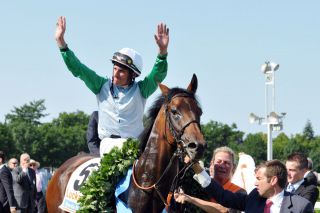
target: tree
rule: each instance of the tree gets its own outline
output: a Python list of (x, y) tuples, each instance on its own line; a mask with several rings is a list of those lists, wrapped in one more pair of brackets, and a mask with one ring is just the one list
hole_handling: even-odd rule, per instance
[(20, 107), (14, 107), (10, 114), (5, 115), (6, 123), (10, 129), (11, 134), (13, 139), (15, 143), (14, 144), (16, 149), (19, 154), (26, 152), (31, 155), (34, 153), (34, 149), (33, 144), (42, 139), (40, 134), (39, 136), (38, 126), (42, 123), (40, 123), (40, 119), (46, 116), (45, 112), (46, 108), (44, 104), (44, 100), (39, 100), (37, 101), (33, 101)]
[(213, 150), (217, 148), (218, 147), (224, 146), (228, 146), (232, 148), (234, 148), (238, 146), (238, 144), (242, 143), (242, 138), (244, 134), (243, 132), (237, 130), (236, 131), (237, 127), (234, 123), (230, 126), (218, 122), (212, 121), (209, 122), (209, 123), (202, 125), (202, 131), (204, 135), (207, 145), (207, 149), (205, 150), (203, 159), (206, 164), (209, 164), (211, 160)]
[(289, 140), (288, 136), (284, 133), (280, 133), (277, 137), (273, 139), (273, 159), (284, 160), (285, 160), (287, 156), (286, 155), (284, 151), (286, 146), (288, 146)]
[(13, 109), (10, 113), (5, 116), (6, 121), (10, 124), (12, 124), (22, 122), (33, 125), (39, 125), (40, 123), (40, 119), (48, 115), (43, 112), (47, 109), (46, 108), (44, 104), (45, 100), (41, 99), (42, 100), (28, 102), (30, 103), (29, 104), (25, 104), (21, 107), (14, 107), (14, 111)]
[(266, 135), (262, 133), (257, 133), (255, 134), (248, 134), (243, 143), (239, 148), (244, 152), (247, 154), (251, 155), (255, 162), (257, 164), (267, 159), (267, 148)]
[(31, 158), (35, 159), (40, 162), (42, 166), (51, 166), (58, 167), (66, 160), (81, 151), (88, 151), (86, 143), (86, 132), (89, 116), (80, 111), (73, 113), (60, 113), (59, 117), (48, 123), (41, 123), (40, 120), (47, 115), (45, 112), (46, 108), (44, 104), (44, 100), (40, 100), (36, 101), (33, 101), (20, 107), (15, 107), (10, 113), (6, 115), (6, 123), (0, 126), (0, 133), (1, 148), (2, 145), (8, 149), (2, 149), (11, 154), (14, 153), (12, 156), (18, 157), (22, 153), (26, 152), (30, 154)]
[[(43, 125), (39, 128), (42, 136), (42, 140), (34, 144), (35, 150), (35, 155), (44, 165), (48, 166), (57, 167), (59, 166), (68, 159), (76, 155), (82, 151), (88, 152), (86, 141), (86, 131), (89, 118), (90, 117), (81, 111), (79, 111), (72, 113), (68, 113), (64, 112), (59, 114), (59, 117), (55, 119), (51, 122)], [(44, 156), (43, 153), (47, 153)]]
[(314, 131), (310, 120), (307, 120), (307, 122), (305, 126), (303, 131), (303, 135), (307, 140), (311, 140), (314, 139)]
[(13, 137), (12, 135), (9, 127), (5, 124), (0, 123), (0, 150), (4, 151), (6, 154), (7, 158), (16, 157), (18, 153), (16, 149), (15, 140), (14, 142)]
[(315, 138), (312, 142), (310, 152), (308, 153), (308, 157), (310, 157), (312, 159), (313, 163), (313, 170), (316, 171), (320, 171), (320, 157), (319, 159), (320, 151), (320, 137), (315, 137)]
[(304, 143), (305, 139), (304, 136), (300, 135), (301, 134), (296, 134), (295, 136), (290, 138), (288, 143), (287, 144), (284, 148), (284, 154), (286, 157), (295, 152), (300, 152), (305, 154), (308, 155), (307, 147), (305, 147), (306, 144)]

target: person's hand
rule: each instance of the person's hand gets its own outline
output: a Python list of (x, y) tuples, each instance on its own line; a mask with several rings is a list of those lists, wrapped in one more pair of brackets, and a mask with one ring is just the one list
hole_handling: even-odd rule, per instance
[(10, 208), (10, 213), (16, 213), (17, 212), (16, 208)]
[(20, 163), (21, 168), (25, 171), (29, 168), (29, 161), (21, 161), (21, 165)]
[(62, 16), (61, 15), (58, 19), (58, 20), (56, 24), (55, 38), (58, 46), (60, 48), (65, 48), (67, 45), (64, 39), (64, 34), (66, 30), (66, 18)]
[(155, 36), (154, 34), (155, 40), (159, 48), (159, 53), (162, 55), (167, 54), (167, 50), (169, 42), (169, 28), (167, 28), (166, 24), (162, 23), (159, 23), (157, 27), (157, 33)]
[(191, 158), (187, 155), (185, 155), (184, 159), (184, 163), (187, 164), (191, 163)]
[(176, 191), (174, 194), (174, 198), (177, 203), (179, 203), (183, 204), (189, 200), (189, 196), (185, 194), (184, 193), (182, 189), (179, 189), (179, 191)]

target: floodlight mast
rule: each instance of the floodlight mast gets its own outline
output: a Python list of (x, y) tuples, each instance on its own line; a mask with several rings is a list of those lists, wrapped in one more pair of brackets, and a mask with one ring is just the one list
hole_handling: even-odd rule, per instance
[(283, 113), (282, 112), (280, 116), (275, 113), (275, 77), (274, 72), (279, 69), (279, 64), (272, 62), (267, 61), (261, 66), (261, 70), (265, 76), (265, 115), (263, 118), (256, 115), (252, 113), (250, 113), (249, 117), (249, 121), (250, 123), (257, 122), (263, 125), (267, 125), (267, 160), (272, 160), (273, 156), (272, 141), (272, 132), (275, 131), (281, 131), (283, 127), (283, 121), (282, 121), (286, 114), (287, 113)]

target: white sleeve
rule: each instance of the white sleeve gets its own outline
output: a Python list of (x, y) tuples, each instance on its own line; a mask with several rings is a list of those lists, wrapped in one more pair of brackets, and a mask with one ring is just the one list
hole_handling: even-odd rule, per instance
[(202, 172), (198, 174), (196, 174), (192, 177), (201, 185), (202, 188), (206, 188), (211, 182), (211, 178), (205, 170), (202, 170)]

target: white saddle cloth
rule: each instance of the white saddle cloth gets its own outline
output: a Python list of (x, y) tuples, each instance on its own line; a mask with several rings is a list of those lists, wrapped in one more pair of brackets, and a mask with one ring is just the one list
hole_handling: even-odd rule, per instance
[(102, 158), (105, 153), (109, 153), (113, 147), (118, 147), (120, 150), (122, 147), (124, 142), (128, 140), (125, 138), (105, 138), (101, 141), (100, 146), (100, 157)]

